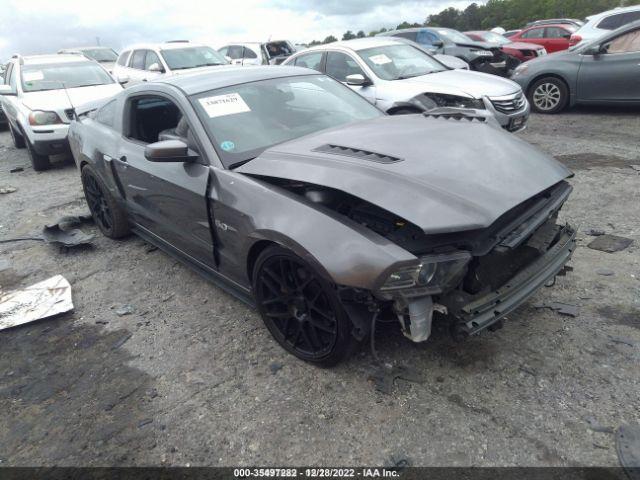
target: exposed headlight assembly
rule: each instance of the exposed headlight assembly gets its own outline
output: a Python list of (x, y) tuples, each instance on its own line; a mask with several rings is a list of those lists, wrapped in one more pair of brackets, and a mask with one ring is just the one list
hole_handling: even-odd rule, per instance
[(59, 124), (63, 123), (57, 113), (49, 111), (43, 111), (35, 110), (29, 113), (29, 124), (35, 126)]
[(420, 257), (418, 264), (402, 268), (391, 273), (380, 288), (380, 292), (390, 292), (405, 289), (419, 289), (421, 294), (435, 294), (440, 293), (448, 287), (464, 273), (464, 269), (471, 259), (471, 255), (467, 252), (457, 252), (448, 254), (439, 254)]
[(425, 93), (423, 102), (428, 110), (433, 108), (448, 107), (474, 109), (485, 109), (484, 101), (480, 99), (447, 94)]
[(487, 50), (471, 49), (471, 53), (472, 53), (478, 56), (482, 56), (491, 57), (494, 55), (491, 51)]

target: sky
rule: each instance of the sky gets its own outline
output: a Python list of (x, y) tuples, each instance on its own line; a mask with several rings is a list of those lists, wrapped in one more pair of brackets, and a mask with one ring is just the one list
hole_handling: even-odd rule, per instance
[(4, 61), (17, 52), (24, 55), (56, 52), (60, 48), (95, 45), (98, 37), (101, 45), (110, 46), (118, 51), (130, 44), (144, 42), (160, 42), (173, 39), (187, 39), (219, 47), (230, 41), (265, 41), (269, 39), (287, 39), (297, 43), (305, 43), (315, 39), (321, 40), (330, 34), (339, 37), (347, 30), (367, 32), (384, 27), (394, 27), (402, 21), (423, 22), (428, 15), (449, 7), (464, 8), (472, 2), (465, 0), (232, 0), (226, 1), (170, 0), (0, 0), (0, 61)]

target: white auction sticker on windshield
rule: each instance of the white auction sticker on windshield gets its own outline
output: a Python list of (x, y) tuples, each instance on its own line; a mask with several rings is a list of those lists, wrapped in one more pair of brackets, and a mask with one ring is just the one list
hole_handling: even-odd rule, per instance
[(384, 54), (380, 54), (369, 57), (371, 61), (378, 65), (381, 65), (391, 63), (392, 61), (389, 57)]
[(251, 110), (241, 96), (237, 93), (227, 94), (199, 99), (199, 101), (210, 118), (246, 112), (250, 112)]
[(26, 71), (28, 72), (23, 72), (23, 79), (25, 82), (38, 81), (42, 80), (44, 79), (44, 75), (42, 71)]

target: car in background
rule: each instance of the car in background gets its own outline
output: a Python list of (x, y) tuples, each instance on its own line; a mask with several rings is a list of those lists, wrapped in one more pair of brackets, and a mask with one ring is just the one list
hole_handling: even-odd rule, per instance
[(576, 247), (576, 231), (557, 217), (572, 188), (566, 180), (572, 173), (552, 158), (517, 138), (474, 118), (462, 120), (445, 116), (389, 116), (327, 76), (295, 67), (219, 67), (216, 72), (167, 77), (126, 89), (91, 115), (80, 113), (70, 128), (70, 143), (89, 208), (102, 234), (117, 239), (132, 232), (164, 250), (228, 292), (256, 308), (273, 337), (286, 351), (311, 364), (329, 367), (347, 358), (363, 341), (373, 337), (377, 322), (392, 323), (412, 342), (429, 340), (433, 319), (443, 322), (457, 340), (501, 325), (500, 321), (561, 273)]
[(543, 46), (522, 42), (515, 42), (499, 34), (488, 31), (469, 31), (463, 33), (474, 41), (485, 42), (496, 46), (502, 50), (506, 54), (516, 58), (521, 62), (523, 62), (548, 54)]
[(445, 28), (431, 28), (421, 27), (396, 30), (379, 33), (377, 36), (387, 36), (404, 38), (414, 41), (435, 54), (444, 54), (460, 58), (469, 64), (471, 70), (507, 76), (509, 68), (507, 64), (507, 56), (498, 48), (482, 43), (474, 41), (456, 30)]
[(621, 28), (587, 44), (581, 45), (575, 49), (536, 59), (519, 66), (514, 73), (512, 79), (521, 85), (527, 95), (534, 110), (541, 113), (558, 113), (568, 106), (579, 104), (626, 105), (640, 105), (639, 71), (640, 59), (640, 20)]
[(286, 40), (277, 40), (279, 41), (259, 42), (241, 42), (228, 44), (218, 49), (218, 52), (226, 58), (231, 63), (235, 65), (279, 65), (292, 54), (298, 50), (292, 43)]
[(108, 47), (96, 46), (91, 46), (89, 47), (78, 47), (61, 49), (56, 53), (61, 54), (80, 54), (98, 62), (111, 73), (113, 73), (113, 69), (119, 53)]
[(561, 24), (572, 25), (578, 28), (582, 26), (585, 22), (581, 20), (575, 19), (559, 18), (561, 19), (550, 19), (538, 20), (527, 23), (525, 27), (526, 28), (534, 26), (549, 25), (554, 25)]
[(114, 76), (123, 84), (131, 85), (136, 83), (149, 81), (164, 75), (179, 74), (199, 68), (208, 68), (228, 64), (227, 60), (214, 49), (209, 46), (182, 41), (173, 41), (159, 44), (140, 44), (125, 48), (118, 58), (113, 71)]
[(574, 32), (570, 40), (571, 47), (590, 42), (611, 31), (636, 21), (640, 19), (640, 5), (636, 5), (607, 11), (588, 17), (586, 23)]
[(50, 164), (48, 156), (68, 152), (67, 134), (70, 121), (75, 117), (75, 107), (107, 99), (120, 92), (122, 88), (102, 66), (94, 61), (79, 55), (52, 54), (54, 55), (14, 56), (8, 64), (4, 83), (0, 87), (2, 109), (7, 116), (13, 143), (16, 148), (27, 148), (33, 168), (38, 171), (47, 169)]
[(576, 26), (568, 24), (556, 24), (552, 25), (533, 26), (525, 29), (509, 38), (514, 42), (524, 42), (543, 46), (548, 53), (553, 53), (559, 51), (567, 50), (570, 46), (570, 39), (573, 33), (577, 30)]
[(450, 69), (459, 70), (470, 70), (469, 64), (460, 58), (449, 55), (434, 53), (430, 50), (419, 44), (411, 40), (401, 37), (392, 37), (397, 41), (414, 46), (422, 51), (426, 54), (434, 58), (441, 63)]
[(516, 30), (511, 30), (505, 31), (502, 35), (507, 38), (510, 38), (522, 31), (522, 29), (514, 29)]
[(517, 131), (525, 128), (529, 114), (529, 105), (520, 87), (510, 80), (477, 72), (449, 69), (418, 47), (405, 43), (406, 40), (389, 37), (373, 37), (338, 42), (317, 46), (291, 56), (283, 64), (309, 68), (324, 73), (348, 86), (382, 110), (390, 114), (407, 114), (424, 112), (445, 107), (463, 111), (471, 111), (476, 115), (493, 120), (508, 131)]

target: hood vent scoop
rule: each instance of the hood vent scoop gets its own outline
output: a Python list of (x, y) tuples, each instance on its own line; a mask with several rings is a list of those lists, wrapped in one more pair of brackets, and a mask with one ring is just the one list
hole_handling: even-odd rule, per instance
[(389, 155), (382, 154), (365, 150), (337, 145), (327, 144), (316, 148), (313, 151), (357, 158), (372, 161), (374, 162), (388, 164), (402, 161), (403, 159)]

